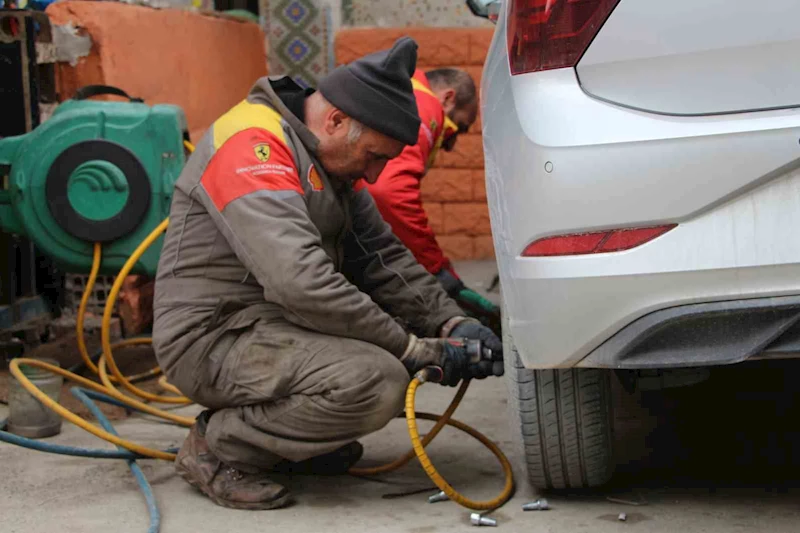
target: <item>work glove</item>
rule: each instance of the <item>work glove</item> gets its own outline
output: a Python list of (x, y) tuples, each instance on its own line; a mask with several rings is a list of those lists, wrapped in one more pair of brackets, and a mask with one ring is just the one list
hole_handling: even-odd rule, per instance
[(492, 330), (474, 318), (462, 317), (454, 317), (445, 324), (442, 329), (442, 336), (454, 339), (473, 339), (480, 340), (484, 348), (490, 349), (492, 353), (491, 360), (485, 359), (476, 365), (470, 365), (470, 377), (480, 379), (490, 376), (500, 376), (504, 375), (503, 347), (502, 342)]
[(435, 275), (445, 291), (461, 308), (467, 316), (478, 319), (484, 325), (491, 329), (497, 336), (501, 336), (501, 312), (499, 307), (492, 302), (475, 291), (469, 288), (448, 269), (443, 269)]
[(410, 375), (414, 375), (418, 371), (430, 366), (435, 366), (442, 369), (443, 377), (439, 384), (452, 387), (457, 385), (462, 378), (468, 378), (468, 367), (473, 365), (468, 365), (468, 357), (464, 346), (456, 342), (450, 342), (446, 339), (440, 338), (419, 338), (410, 333), (409, 343), (400, 360), (406, 367)]

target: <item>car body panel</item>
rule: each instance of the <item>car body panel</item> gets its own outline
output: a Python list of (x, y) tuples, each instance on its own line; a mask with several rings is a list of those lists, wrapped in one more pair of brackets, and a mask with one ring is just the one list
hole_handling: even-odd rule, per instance
[[(495, 247), (509, 327), (523, 362), (530, 369), (574, 366), (629, 323), (653, 311), (693, 303), (800, 294), (800, 111), (793, 109), (704, 117), (672, 117), (630, 109), (593, 98), (582, 90), (573, 68), (510, 76), (507, 52), (503, 9), (485, 65), (481, 91), (481, 103), (487, 192)], [(562, 257), (521, 258), (526, 245), (543, 237), (616, 228), (637, 227), (677, 222), (678, 227), (639, 248), (617, 253)]]
[(631, 107), (668, 114), (703, 114), (768, 109), (800, 105), (800, 24), (800, 3), (795, 0), (768, 0), (760, 3), (723, 0), (671, 0), (667, 2), (650, 2), (638, 0), (622, 0), (608, 19), (576, 67), (582, 87), (591, 95)]

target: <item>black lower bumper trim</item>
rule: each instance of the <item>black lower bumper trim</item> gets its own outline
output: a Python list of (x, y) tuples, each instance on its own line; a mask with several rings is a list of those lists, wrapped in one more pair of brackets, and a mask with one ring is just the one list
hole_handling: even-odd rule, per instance
[(800, 296), (791, 296), (727, 301), (679, 306), (651, 313), (628, 325), (592, 352), (576, 366), (583, 367), (618, 368), (625, 369), (664, 368), (724, 365), (737, 363), (766, 352), (775, 357), (780, 353), (800, 350)]

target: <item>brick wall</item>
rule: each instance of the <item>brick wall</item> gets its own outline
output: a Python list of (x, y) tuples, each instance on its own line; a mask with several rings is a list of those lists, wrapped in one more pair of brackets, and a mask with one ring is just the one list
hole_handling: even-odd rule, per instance
[[(441, 151), (434, 166), (422, 182), (423, 202), (431, 224), (444, 251), (452, 260), (473, 259), (488, 259), (494, 256), (484, 182), (483, 157), (480, 118), (468, 133), (460, 137), (453, 152)], [(335, 48), (337, 64), (346, 63), (377, 50), (388, 48), (401, 36), (409, 35), (419, 43), (418, 66), (424, 69), (439, 67), (456, 67), (466, 69), (479, 85), (484, 61), (492, 36), (493, 28), (458, 29), (454, 28), (363, 28), (342, 30), (336, 36)]]

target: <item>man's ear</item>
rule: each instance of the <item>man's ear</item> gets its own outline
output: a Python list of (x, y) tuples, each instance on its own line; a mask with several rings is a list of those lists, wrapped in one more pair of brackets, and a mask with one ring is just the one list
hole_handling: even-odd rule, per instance
[(455, 101), (456, 93), (455, 89), (451, 88), (447, 88), (440, 93), (441, 104), (445, 109), (449, 109), (455, 106)]
[(345, 113), (338, 109), (332, 108), (326, 117), (325, 124), (325, 130), (328, 135), (334, 135), (345, 127), (346, 119), (350, 118)]

